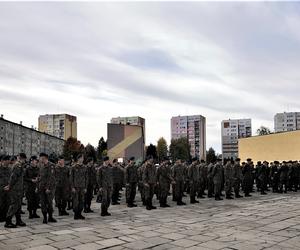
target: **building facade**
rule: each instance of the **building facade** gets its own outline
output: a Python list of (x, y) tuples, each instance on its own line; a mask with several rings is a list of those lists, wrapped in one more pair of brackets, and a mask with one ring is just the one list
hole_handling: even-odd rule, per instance
[(38, 127), (39, 132), (43, 132), (60, 138), (66, 140), (70, 137), (77, 138), (77, 117), (66, 114), (45, 114), (47, 115), (43, 115), (39, 116)]
[(258, 161), (265, 161), (271, 162), (276, 161), (288, 161), (292, 160), (295, 161), (299, 161), (300, 157), (300, 130), (296, 131), (284, 132), (265, 135), (259, 136), (255, 136), (248, 138), (243, 138), (239, 139), (239, 157), (242, 161), (246, 161), (247, 158), (251, 158), (255, 164)]
[(20, 153), (25, 153), (28, 157), (34, 155), (38, 155), (42, 152), (49, 154), (56, 153), (54, 154), (58, 155), (62, 154), (63, 150), (64, 140), (38, 131), (32, 128), (25, 127), (21, 124), (19, 124), (6, 120), (2, 117), (0, 120), (0, 154), (12, 155), (16, 155)]
[(274, 127), (275, 133), (282, 132), (298, 130), (300, 130), (300, 112), (285, 112), (283, 113), (277, 113), (274, 117)]
[(190, 146), (191, 152), (192, 157), (196, 157), (204, 160), (206, 159), (206, 118), (200, 115), (196, 115), (192, 116), (179, 116), (171, 118), (171, 139), (187, 138), (189, 142)]
[(144, 130), (143, 126), (136, 125), (116, 124), (109, 123), (107, 126), (107, 136), (108, 156), (112, 159), (116, 159), (121, 158), (128, 161), (131, 157), (135, 157), (136, 161), (142, 162), (145, 158), (145, 141)]
[(228, 120), (223, 120), (221, 124), (222, 147), (222, 156), (223, 160), (226, 159), (237, 159), (239, 150), (238, 145), (238, 140), (241, 138), (251, 137), (252, 136), (252, 132), (251, 119), (230, 119)]

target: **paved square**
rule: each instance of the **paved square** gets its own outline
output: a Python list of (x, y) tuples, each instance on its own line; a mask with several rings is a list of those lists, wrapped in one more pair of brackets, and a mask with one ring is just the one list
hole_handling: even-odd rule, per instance
[(138, 249), (154, 249), (158, 250), (171, 249), (188, 249), (192, 250), (201, 249), (219, 249), (230, 250), (239, 249), (243, 250), (252, 249), (296, 250), (300, 248), (300, 193), (278, 194), (269, 193), (266, 197), (256, 194), (250, 198), (244, 198), (237, 200), (226, 200), (217, 202), (212, 199), (206, 199), (200, 200), (200, 204), (178, 207), (171, 201), (171, 208), (148, 211), (138, 202), (139, 207), (130, 209), (126, 207), (122, 199), (122, 205), (110, 207), (112, 216), (103, 218), (99, 214), (100, 204), (93, 203), (94, 214), (86, 214), (86, 221), (74, 221), (72, 216), (64, 217), (57, 217), (58, 223), (45, 225), (41, 224), (42, 219), (28, 220), (28, 215), (22, 215), (28, 227), (7, 230), (3, 226), (0, 230), (0, 249), (7, 250), (14, 249), (48, 250), (61, 249), (86, 250), (109, 249), (113, 250)]

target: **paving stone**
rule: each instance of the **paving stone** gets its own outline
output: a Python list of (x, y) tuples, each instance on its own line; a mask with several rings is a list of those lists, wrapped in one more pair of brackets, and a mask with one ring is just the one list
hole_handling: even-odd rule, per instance
[(71, 234), (75, 232), (71, 230), (62, 230), (60, 231), (56, 231), (50, 232), (51, 234), (60, 235)]
[(106, 247), (110, 247), (120, 245), (126, 243), (126, 242), (116, 238), (112, 239), (109, 239), (95, 242), (98, 244)]

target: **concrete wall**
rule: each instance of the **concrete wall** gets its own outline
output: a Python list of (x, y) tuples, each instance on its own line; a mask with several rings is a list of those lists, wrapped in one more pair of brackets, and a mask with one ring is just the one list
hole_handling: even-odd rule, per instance
[(239, 139), (239, 157), (244, 162), (247, 158), (251, 158), (254, 162), (266, 160), (269, 161), (279, 160), (277, 161), (292, 160), (300, 160), (300, 130), (288, 132), (278, 133), (262, 136), (256, 136), (247, 138)]

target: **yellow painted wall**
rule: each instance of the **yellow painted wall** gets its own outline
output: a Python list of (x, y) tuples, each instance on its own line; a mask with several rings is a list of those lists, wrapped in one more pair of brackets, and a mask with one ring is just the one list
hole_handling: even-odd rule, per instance
[(77, 138), (77, 122), (75, 121), (70, 121), (69, 119), (65, 119), (64, 137), (65, 141), (66, 140), (70, 137)]
[(241, 158), (241, 161), (246, 161), (247, 158), (251, 158), (255, 163), (258, 161), (263, 161), (265, 160), (270, 162), (276, 160), (281, 161), (296, 160), (300, 160), (300, 130), (288, 132), (278, 133), (262, 136), (257, 136), (246, 138), (239, 139), (238, 145), (239, 147), (239, 158)]

